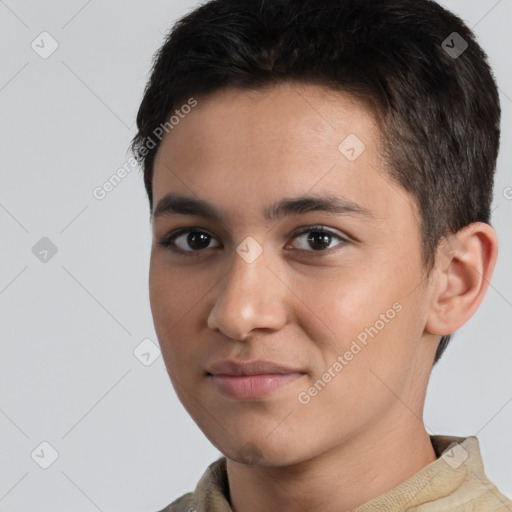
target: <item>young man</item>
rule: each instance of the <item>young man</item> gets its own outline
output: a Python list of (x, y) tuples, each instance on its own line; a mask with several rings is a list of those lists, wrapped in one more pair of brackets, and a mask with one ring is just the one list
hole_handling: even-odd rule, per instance
[(489, 223), (494, 171), (499, 143), (500, 108), (497, 90), (484, 53), (462, 21), (432, 1), (420, 0), (212, 0), (178, 22), (158, 54), (138, 115), (133, 149), (143, 165), (154, 233), (149, 280), (152, 314), (167, 370), (182, 404), (207, 437), (224, 455), (209, 466), (195, 489), (163, 509), (178, 512), (349, 511), (403, 510), (440, 511), (512, 511), (512, 503), (485, 476), (477, 439), (428, 434), (421, 418), (430, 373), (453, 333), (474, 314), (484, 297), (497, 259), (497, 238)]

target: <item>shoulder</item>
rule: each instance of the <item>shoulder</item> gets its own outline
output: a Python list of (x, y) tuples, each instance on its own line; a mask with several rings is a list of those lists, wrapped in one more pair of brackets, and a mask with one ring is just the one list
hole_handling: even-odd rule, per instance
[(484, 490), (483, 488), (478, 489), (478, 495), (470, 498), (470, 491), (468, 488), (468, 500), (455, 506), (445, 509), (455, 512), (512, 512), (512, 501), (500, 492), (494, 485), (487, 483)]
[(463, 438), (444, 436), (431, 436), (436, 452), (440, 452), (439, 462), (443, 459), (445, 464), (443, 470), (439, 472), (443, 485), (450, 486), (455, 483), (455, 487), (434, 502), (436, 511), (465, 512), (512, 512), (512, 501), (506, 496), (490, 481), (485, 473), (480, 446), (478, 439), (474, 436)]
[(472, 482), (470, 481), (464, 490), (469, 501), (463, 504), (455, 510), (477, 512), (512, 512), (512, 501), (506, 496), (491, 482), (486, 478), (476, 480)]
[(189, 492), (174, 501), (166, 507), (157, 512), (196, 512), (193, 504), (193, 493)]
[(158, 512), (195, 512), (207, 510), (214, 510), (220, 512), (231, 512), (227, 496), (229, 487), (228, 485), (226, 467), (226, 458), (222, 456), (209, 465), (197, 484), (194, 491), (186, 493)]

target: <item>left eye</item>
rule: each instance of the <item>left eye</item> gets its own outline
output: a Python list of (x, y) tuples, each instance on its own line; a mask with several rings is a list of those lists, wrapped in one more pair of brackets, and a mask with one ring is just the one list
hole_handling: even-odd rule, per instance
[(346, 239), (337, 234), (325, 229), (321, 226), (315, 226), (313, 227), (309, 227), (296, 234), (294, 238), (295, 240), (299, 240), (299, 249), (320, 252), (333, 247), (329, 247), (335, 237), (343, 243), (348, 242)]

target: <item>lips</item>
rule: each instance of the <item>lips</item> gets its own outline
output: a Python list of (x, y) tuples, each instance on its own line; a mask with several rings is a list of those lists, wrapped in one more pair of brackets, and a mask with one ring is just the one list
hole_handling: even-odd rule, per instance
[(213, 364), (208, 370), (208, 376), (221, 393), (232, 398), (260, 398), (270, 394), (296, 380), (304, 375), (302, 371), (267, 361), (258, 360), (254, 361), (231, 361), (227, 360)]
[(296, 369), (277, 364), (269, 361), (260, 360), (248, 361), (238, 361), (226, 360), (215, 363), (208, 369), (208, 373), (215, 375), (221, 374), (224, 375), (251, 375), (274, 374), (278, 374), (303, 373), (298, 369)]

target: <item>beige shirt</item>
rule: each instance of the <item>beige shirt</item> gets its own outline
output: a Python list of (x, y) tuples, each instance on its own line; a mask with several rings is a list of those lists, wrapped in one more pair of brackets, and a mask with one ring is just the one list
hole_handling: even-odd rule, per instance
[[(466, 438), (443, 436), (429, 436), (438, 458), (394, 488), (357, 508), (353, 512), (395, 511), (430, 512), (512, 512), (512, 501), (502, 494), (487, 478), (484, 471), (478, 440), (474, 436)], [(209, 465), (193, 492), (184, 495), (159, 512), (232, 512), (229, 501), (229, 491), (225, 457), (221, 457)]]

